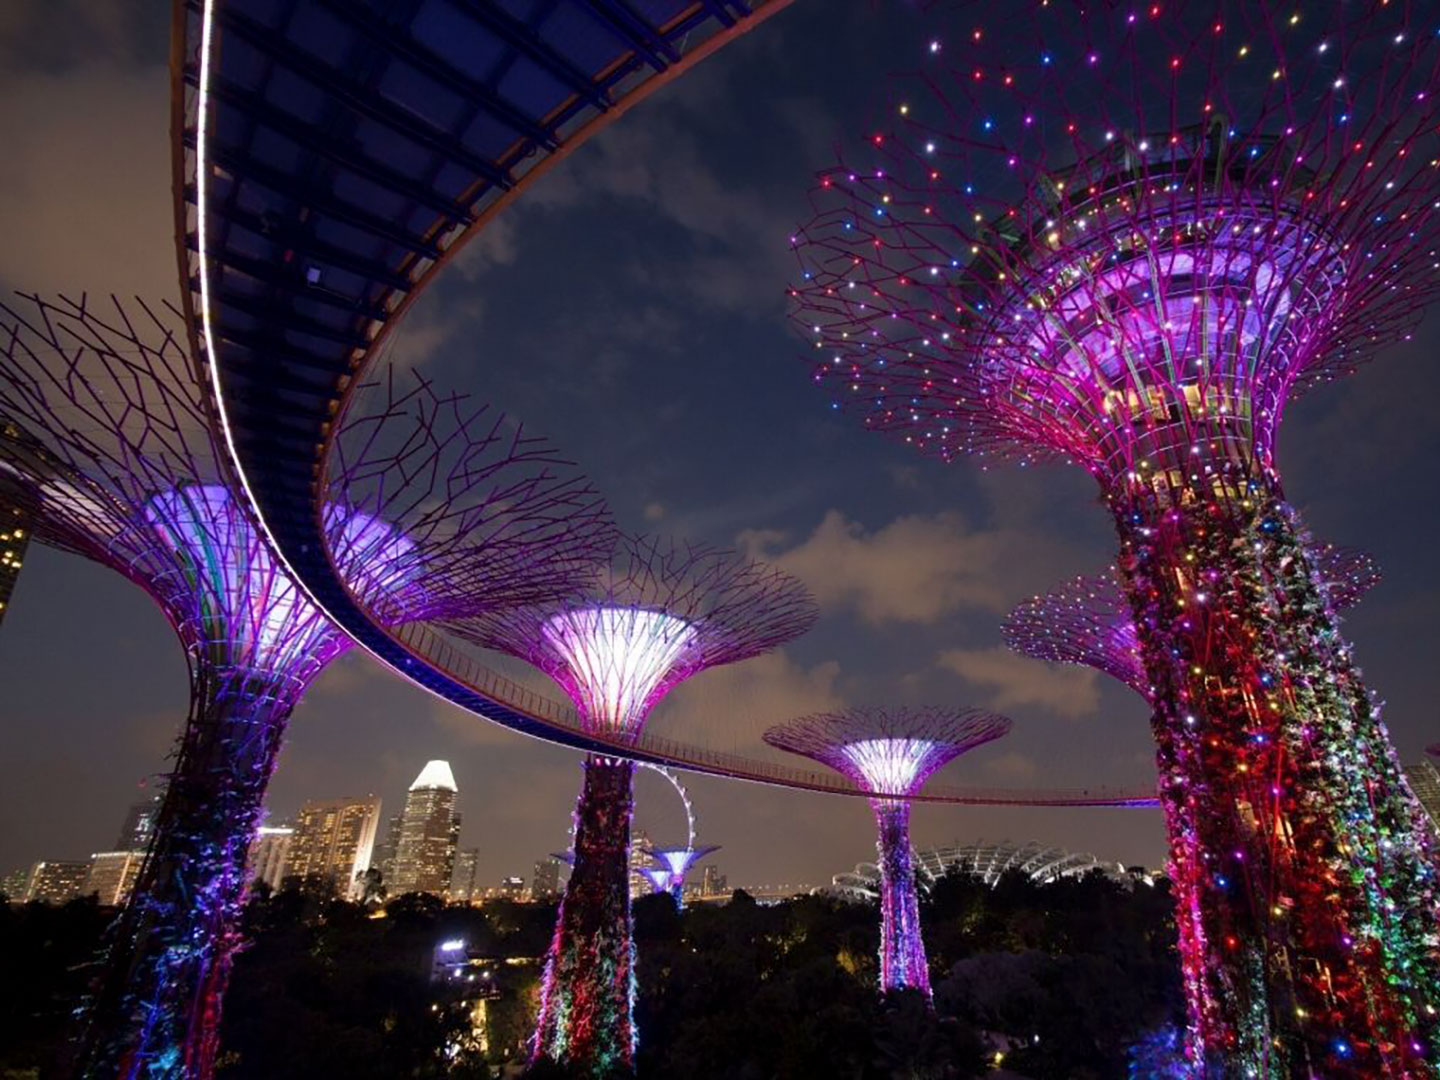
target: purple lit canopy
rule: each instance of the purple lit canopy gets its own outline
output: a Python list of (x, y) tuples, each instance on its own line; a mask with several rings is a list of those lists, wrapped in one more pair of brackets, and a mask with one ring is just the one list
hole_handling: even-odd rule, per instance
[(1008, 718), (979, 709), (926, 707), (922, 708), (859, 708), (837, 713), (810, 714), (771, 728), (762, 737), (771, 746), (815, 759), (847, 776), (878, 798), (903, 797), (917, 793), (929, 776), (950, 760), (978, 746), (1007, 734), (1012, 724)]
[(507, 652), (529, 662), (554, 679), (573, 700), (585, 731), (622, 740), (637, 738), (651, 709), (677, 684), (705, 669), (761, 654), (806, 631), (817, 617), (814, 602), (801, 582), (777, 569), (743, 559), (731, 552), (652, 537), (633, 537), (624, 539), (609, 570), (592, 585), (553, 603), (496, 610), (463, 620), (446, 620), (446, 628), (481, 646)]
[[(1001, 624), (1004, 641), (1015, 652), (1048, 662), (1074, 664), (1096, 668), (1123, 682), (1149, 700), (1151, 691), (1139, 650), (1135, 625), (1118, 577), (1113, 569), (1101, 575), (1078, 577), (1042, 595), (1035, 596), (1019, 604)], [(1336, 611), (1351, 608), (1382, 579), (1373, 557), (1362, 549), (1324, 544), (1313, 549), (1318, 574)]]
[(1435, 171), (1440, 162), (1433, 28), (1410, 28), (1401, 3), (1383, 16), (1353, 17), (1347, 4), (1291, 18), (1273, 5), (1168, 4), (1153, 12), (1113, 5), (1030, 4), (1020, 14), (935, 44), (923, 73), (896, 86), (890, 119), (871, 129), (864, 150), (824, 174), (815, 193), (816, 216), (793, 237), (803, 275), (792, 291), (794, 318), (815, 347), (815, 378), (871, 428), (895, 433), (928, 454), (1076, 460), (1109, 483), (1158, 466), (1187, 469), (1202, 445), (1216, 470), (1229, 458), (1255, 459), (1268, 469), (1285, 401), (1309, 387), (1347, 373), (1388, 343), (1408, 336), (1440, 284), (1434, 252), (1440, 233)]

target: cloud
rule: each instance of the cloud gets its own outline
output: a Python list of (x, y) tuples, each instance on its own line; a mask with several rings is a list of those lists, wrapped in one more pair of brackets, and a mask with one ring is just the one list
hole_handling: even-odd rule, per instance
[[(173, 236), (174, 222), (169, 178), (168, 81), (164, 66), (136, 67), (94, 64), (55, 73), (12, 69), (0, 79), (0, 135), (6, 150), (0, 157), (0, 204), (5, 206), (7, 228), (0, 254), (0, 279), (12, 287), (49, 293), (113, 292), (122, 296), (141, 295), (151, 302), (178, 299), (179, 287)], [(44, 124), (35, 122), (36, 101), (46, 101)]]
[(782, 649), (736, 664), (723, 666), (703, 673), (679, 687), (660, 708), (647, 730), (665, 737), (681, 739), (722, 750), (752, 752), (763, 747), (759, 736), (766, 728), (800, 714), (841, 709), (847, 704), (838, 686), (841, 668), (838, 662), (829, 659), (807, 668), (797, 663)]
[(1029, 756), (1018, 752), (1011, 751), (989, 760), (985, 765), (986, 771), (992, 775), (1007, 781), (1032, 781), (1039, 771), (1036, 761)]
[(747, 530), (738, 537), (739, 544), (754, 555), (771, 560), (808, 583), (824, 611), (854, 610), (863, 620), (876, 625), (895, 622), (929, 624), (965, 608), (1003, 613), (1022, 592), (1009, 567), (1037, 544), (1033, 538), (1005, 531), (973, 532), (957, 514), (903, 516), (873, 534), (835, 509), (828, 511), (808, 540), (789, 550), (778, 550), (784, 536), (771, 530)]
[(651, 502), (644, 505), (643, 512), (644, 519), (648, 522), (657, 522), (663, 519), (666, 515), (666, 509), (664, 505), (658, 502)]
[(978, 650), (954, 649), (942, 652), (938, 658), (939, 665), (972, 683), (994, 690), (990, 704), (997, 710), (1027, 705), (1037, 705), (1070, 719), (1094, 714), (1099, 709), (1098, 673), (1092, 669), (1047, 664), (1018, 655), (1003, 647)]

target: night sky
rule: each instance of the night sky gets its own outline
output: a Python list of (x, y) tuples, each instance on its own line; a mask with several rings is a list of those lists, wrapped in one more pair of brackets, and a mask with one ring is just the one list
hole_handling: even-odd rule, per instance
[[(1016, 719), (1014, 734), (947, 768), (942, 782), (1014, 786), (1149, 785), (1154, 772), (1144, 704), (1132, 692), (1090, 670), (1048, 667), (1002, 649), (999, 620), (1020, 598), (1109, 563), (1116, 541), (1091, 479), (1075, 468), (980, 470), (924, 460), (835, 413), (809, 382), (807, 350), (786, 321), (784, 288), (795, 272), (786, 237), (807, 216), (809, 179), (879, 113), (888, 73), (913, 67), (940, 25), (903, 4), (802, 0), (636, 109), (544, 179), (487, 231), (417, 306), (393, 341), (393, 359), (494, 403), (560, 444), (608, 495), (622, 528), (662, 530), (771, 557), (809, 582), (823, 609), (817, 629), (778, 654), (700, 676), (655, 716), (653, 730), (751, 750), (765, 725), (814, 709), (869, 703), (947, 703), (995, 706)], [(0, 286), (177, 298), (169, 167), (165, 5), (31, 1), (0, 6)], [(0, 873), (40, 858), (82, 858), (112, 845), (127, 807), (154, 783), (185, 711), (186, 677), (181, 650), (153, 603), (117, 575), (73, 557), (33, 548), (0, 635)], [(1431, 681), (1440, 644), (1436, 558), (1440, 318), (1432, 317), (1409, 345), (1291, 407), (1280, 438), (1281, 475), (1316, 537), (1372, 550), (1386, 577), (1345, 622), (1404, 760), (1440, 737), (1440, 713)], [(268, 803), (271, 821), (286, 819), (307, 799), (376, 792), (391, 814), (427, 758), (449, 759), (459, 784), (463, 846), (478, 847), (483, 881), (530, 872), (536, 858), (563, 847), (579, 776), (575, 754), (518, 736), (435, 701), (357, 654), (327, 670), (296, 712)], [(874, 853), (865, 803), (695, 777), (691, 784), (702, 832), (732, 884), (824, 881)], [(1115, 860), (1159, 865), (1164, 837), (1158, 810), (921, 808), (914, 815), (916, 846), (986, 838), (1041, 841)], [(641, 776), (637, 824), (662, 843), (681, 840), (678, 804), (654, 776)]]

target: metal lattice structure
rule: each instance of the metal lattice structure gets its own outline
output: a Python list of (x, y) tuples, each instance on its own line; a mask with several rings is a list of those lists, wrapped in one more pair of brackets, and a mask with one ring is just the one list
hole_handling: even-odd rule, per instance
[(357, 393), (411, 304), (473, 238), (549, 169), (644, 99), (788, 4), (789, 0), (568, 0), (532, 5), (454, 0), (424, 0), (403, 6), (323, 0), (186, 0), (173, 4), (171, 75), (173, 159), (177, 255), (192, 350), (211, 388), (222, 449), (233, 462), (243, 498), (302, 590), (357, 642), (402, 675), (470, 711), (534, 735), (586, 743), (500, 695), (502, 681), (466, 678), (467, 665), (434, 636), (396, 636), (360, 603), (336, 566), (322, 514), (339, 433), (351, 424)]
[(815, 759), (851, 777), (870, 792), (878, 830), (877, 848), (881, 870), (881, 908), (880, 987), (883, 992), (915, 988), (928, 998), (931, 993), (923, 941), (909, 833), (909, 797), (919, 791), (932, 772), (967, 751), (1009, 733), (1011, 720), (979, 709), (931, 709), (854, 709), (841, 713), (812, 714), (769, 729), (763, 739), (776, 748)]
[[(463, 248), (546, 171), (654, 91), (787, 6), (791, 0), (648, 0), (643, 6), (604, 0), (562, 0), (530, 7), (430, 0), (399, 8), (316, 0), (284, 0), (259, 7), (236, 0), (187, 0), (174, 6), (171, 67), (177, 245), (192, 351), (212, 392), (221, 445), (236, 466), (240, 492), (302, 591), (364, 648), (401, 675), (469, 712), (539, 738), (602, 754), (620, 749), (584, 732), (572, 709), (506, 679), (418, 623), (387, 627), (338, 571), (321, 512), (341, 433), (352, 426), (360, 387), (413, 302)], [(634, 759), (793, 787), (856, 794), (844, 779), (676, 740), (644, 737), (627, 745)], [(930, 798), (967, 804), (1150, 806), (1146, 792), (1095, 789), (1045, 791), (971, 789), (930, 793)]]
[[(187, 356), (165, 318), (140, 302), (135, 319), (122, 306), (28, 299), (0, 306), (0, 453), (7, 499), (27, 509), (38, 541), (86, 556), (125, 575), (154, 599), (179, 636), (191, 672), (190, 708), (151, 843), (131, 899), (111, 932), (104, 973), (89, 1007), (79, 1072), (99, 1076), (158, 1070), (205, 1077), (213, 1067), (223, 991), (239, 936), (245, 858), (289, 716), (308, 685), (351, 641), (310, 602), (274, 559), (248, 513), (227, 488)], [(389, 622), (459, 616), (573, 590), (589, 578), (615, 538), (607, 511), (592, 489), (544, 444), (504, 421), (420, 382), (402, 393), (389, 381), (343, 443), (347, 470), (335, 477), (325, 511), (330, 544), (357, 592)]]
[(928, 68), (903, 87), (890, 124), (870, 134), (865, 152), (820, 178), (815, 215), (794, 237), (803, 273), (792, 293), (797, 321), (817, 349), (815, 375), (839, 407), (937, 457), (1074, 461), (1096, 476), (1120, 537), (1120, 568), (1154, 702), (1162, 782), (1191, 806), (1171, 844), (1203, 926), (1185, 947), (1192, 1062), (1273, 1077), (1307, 1069), (1328, 1075), (1407, 1076), (1440, 1072), (1440, 961), (1433, 930), (1439, 910), (1432, 831), (1409, 795), (1392, 747), (1341, 636), (1300, 524), (1275, 471), (1274, 445), (1287, 402), (1406, 339), (1439, 289), (1440, 41), (1415, 4), (1372, 1), (1298, 12), (1255, 1), (1228, 5), (1038, 5), (933, 41)]
[[(1092, 854), (1067, 851), (1033, 841), (1023, 844), (979, 840), (969, 843), (917, 850), (912, 853), (917, 889), (923, 893), (948, 874), (957, 872), (974, 876), (992, 888), (1007, 874), (1018, 874), (1037, 884), (1048, 884), (1097, 872), (1117, 880), (1130, 880), (1122, 864), (1103, 862)], [(875, 901), (881, 897), (881, 869), (874, 863), (858, 863), (854, 869), (834, 876), (831, 884), (819, 891), (840, 898), (861, 901)]]
[[(1137, 643), (1135, 627), (1119, 575), (1113, 570), (1098, 577), (1078, 578), (1051, 592), (1022, 603), (1007, 618), (1001, 628), (1007, 645), (1016, 652), (1050, 662), (1078, 664), (1095, 668), (1128, 685), (1153, 706), (1156, 691), (1147, 678)], [(1368, 552), (1324, 544), (1312, 550), (1330, 604), (1337, 612), (1352, 606), (1380, 581), (1380, 571)], [(1205, 921), (1200, 902), (1202, 890), (1196, 876), (1205, 870), (1187, 857), (1188, 849), (1178, 846), (1167, 869), (1177, 901), (1176, 926), (1185, 956), (1203, 952)], [(1199, 808), (1174, 785), (1160, 785), (1169, 834), (1174, 838), (1196, 834), (1200, 824), (1192, 818)], [(1191, 998), (1203, 997), (1206, 988), (1187, 970), (1187, 993)]]
[(645, 852), (656, 861), (653, 866), (640, 868), (639, 871), (651, 885), (654, 892), (670, 894), (677, 908), (683, 907), (685, 880), (691, 868), (704, 857), (720, 849), (719, 844), (681, 847), (648, 847)]
[[(1119, 573), (1112, 568), (1104, 574), (1078, 577), (1047, 593), (1033, 597), (1017, 606), (1002, 623), (1002, 636), (1007, 646), (1015, 652), (1048, 662), (1082, 665), (1099, 670), (1126, 684), (1149, 701), (1152, 692), (1141, 655), (1134, 622)], [(1322, 545), (1313, 551), (1316, 567), (1332, 607), (1337, 613), (1353, 606), (1382, 579), (1377, 564), (1367, 551), (1334, 545)]]
[[(721, 550), (638, 536), (621, 544), (611, 569), (592, 586), (556, 603), (491, 612), (472, 619), (447, 621), (446, 629), (482, 647), (503, 651), (531, 663), (556, 681), (574, 702), (583, 730), (608, 737), (621, 749), (639, 737), (652, 708), (677, 684), (705, 669), (759, 655), (805, 632), (818, 615), (809, 591), (790, 575)], [(585, 779), (574, 816), (573, 866), (547, 959), (533, 1054), (597, 1073), (633, 1067), (635, 1042), (632, 927), (628, 867), (634, 762), (592, 753), (585, 762)]]

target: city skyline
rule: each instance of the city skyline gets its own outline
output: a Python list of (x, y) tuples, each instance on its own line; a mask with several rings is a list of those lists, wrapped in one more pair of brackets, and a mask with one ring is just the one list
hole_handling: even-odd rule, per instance
[[(755, 720), (883, 698), (895, 687), (913, 699), (988, 704), (1001, 694), (1020, 695), (1012, 746), (980, 752), (956, 779), (1023, 785), (1142, 782), (1153, 775), (1143, 705), (1094, 680), (999, 655), (998, 623), (1010, 603), (1104, 562), (1114, 540), (1094, 522), (1088, 492), (1055, 469), (1004, 476), (916, 463), (829, 419), (811, 398), (796, 344), (777, 323), (787, 266), (782, 232), (804, 216), (791, 196), (829, 157), (829, 139), (862, 123), (889, 66), (908, 66), (924, 26), (907, 13), (878, 35), (863, 3), (835, 13), (826, 46), (851, 60), (884, 53), (832, 104), (815, 101), (819, 15), (800, 4), (659, 96), (554, 175), (487, 240), (478, 241), (464, 281), (441, 282), (397, 338), (397, 351), (504, 393), (527, 421), (574, 433), (571, 448), (634, 523), (654, 513), (667, 527), (726, 544), (744, 536), (827, 586), (824, 626), (782, 657), (698, 688), (661, 727), (706, 723), (728, 691), (740, 686), (773, 711)], [(0, 867), (99, 849), (111, 842), (48, 792), (83, 786), (99, 814), (116, 816), (142, 793), (136, 782), (160, 773), (180, 704), (163, 686), (179, 677), (160, 623), (143, 598), (64, 557), (33, 547), (0, 636), (0, 671), (10, 687), (33, 676), (45, 685), (9, 691), (4, 754), (20, 774), (1, 804)], [(128, 200), (123, 223), (110, 197), (67, 198), (64, 215), (39, 205), (50, 255), (20, 235), (0, 269), (7, 286), (155, 292), (174, 288), (164, 136), (164, 18), (56, 39), (54, 20), (38, 19), (25, 30), (43, 43), (32, 60), (10, 44), (12, 99), (42, 101), (52, 131), (17, 143), (16, 166), (64, 177), (64, 143), (122, 162), (113, 198)], [(1290, 492), (1306, 506), (1317, 535), (1373, 547), (1388, 579), (1346, 625), (1406, 760), (1434, 737), (1435, 710), (1423, 679), (1437, 579), (1424, 542), (1434, 509), (1418, 507), (1419, 521), (1398, 520), (1379, 489), (1421, 483), (1435, 437), (1415, 412), (1436, 376), (1421, 362), (1435, 334), (1433, 321), (1409, 350), (1299, 407), (1305, 437), (1281, 440)], [(496, 880), (565, 845), (566, 815), (575, 755), (507, 735), (423, 698), (361, 657), (349, 657), (324, 677), (297, 715), (269, 804), (271, 823), (290, 818), (305, 799), (349, 791), (402, 792), (421, 757), (444, 757), (475, 781), (460, 844), (481, 848), (481, 880)], [(793, 865), (817, 883), (866, 856), (864, 803), (699, 780), (689, 781), (710, 840), (724, 843), (732, 879), (774, 880)], [(1119, 861), (1159, 865), (1162, 833), (1154, 811), (983, 811), (920, 806), (915, 811), (916, 846), (969, 837), (1034, 838)], [(601, 215), (617, 230), (659, 221), (646, 256), (672, 268), (687, 310), (678, 316), (638, 256), (607, 263)], [(773, 180), (746, 166), (736, 125), (704, 114), (707, 95), (750, 93), (771, 126), (751, 130)], [(739, 311), (726, 350), (738, 367), (715, 382), (671, 372), (695, 332), (709, 336)], [(549, 279), (563, 292), (567, 333), (542, 331), (531, 344), (519, 334), (525, 291)], [(1306, 444), (1334, 440), (1359, 417), (1384, 430), (1362, 460), (1335, 464)], [(630, 337), (610, 343), (600, 276), (625, 298), (654, 292)], [(513, 350), (532, 375), (492, 372), (465, 340), (482, 326), (487, 349)], [(577, 400), (593, 392), (630, 436), (612, 441), (584, 420)], [(799, 418), (782, 449), (733, 457), (737, 441), (779, 429), (779, 417)], [(97, 95), (107, 101), (106, 127), (143, 133), (118, 145), (81, 119)], [(685, 426), (733, 452), (724, 463), (677, 438)], [(79, 651), (93, 657), (84, 687), (55, 673)], [(743, 477), (774, 465), (774, 497), (754, 497)], [(60, 762), (78, 737), (96, 745), (98, 762)], [(568, 372), (563, 361), (580, 349), (602, 358), (590, 373)], [(583, 227), (593, 235), (568, 262), (559, 241)], [(687, 133), (692, 122), (714, 125), (714, 154)], [(681, 271), (697, 274), (711, 295), (698, 307)], [(736, 262), (739, 230), (764, 254)], [(1049, 746), (1075, 735), (1076, 753), (1058, 761)], [(795, 56), (788, 73), (767, 61), (781, 47)], [(658, 143), (684, 151), (677, 167), (665, 166)], [(82, 626), (62, 617), (65, 609), (92, 613)], [(688, 248), (684, 230), (699, 230), (705, 245)], [(918, 576), (895, 569), (902, 549)], [(753, 368), (738, 366), (746, 353), (766, 358)]]

